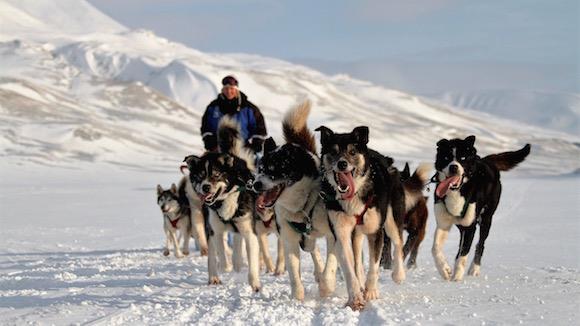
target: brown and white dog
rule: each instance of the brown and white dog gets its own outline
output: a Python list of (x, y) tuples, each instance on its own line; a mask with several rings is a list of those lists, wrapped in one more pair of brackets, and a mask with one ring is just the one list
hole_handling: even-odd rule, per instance
[[(179, 188), (173, 183), (169, 189), (165, 190), (159, 185), (157, 185), (157, 202), (163, 214), (163, 220), (164, 232), (166, 236), (165, 247), (162, 255), (167, 256), (170, 254), (170, 244), (173, 244), (175, 258), (181, 258), (185, 255), (189, 255), (189, 241), (191, 234), (191, 212), (188, 200), (187, 201), (185, 190), (185, 184), (181, 182)], [(180, 249), (180, 242), (184, 244)]]
[[(430, 168), (426, 165), (421, 165), (410, 179), (418, 181), (410, 183), (410, 187), (404, 187), (398, 172), (392, 165), (392, 160), (367, 147), (369, 131), (367, 127), (357, 127), (349, 133), (336, 133), (325, 126), (315, 129), (321, 133), (323, 177), (322, 192), (336, 239), (336, 251), (346, 280), (349, 297), (347, 305), (354, 310), (363, 309), (367, 301), (378, 297), (377, 285), (380, 260), (383, 247), (383, 229), (394, 244), (394, 260), (392, 278), (397, 283), (401, 283), (405, 278), (402, 236), (406, 208), (412, 206), (422, 198), (422, 189)], [(362, 262), (362, 243), (366, 234), (369, 247), (369, 268), (366, 282)]]
[[(427, 225), (428, 214), (427, 201), (428, 197), (424, 197), (418, 199), (415, 205), (411, 207), (406, 207), (407, 211), (405, 212), (404, 229), (407, 233), (407, 238), (403, 250), (403, 261), (409, 256), (406, 265), (408, 269), (415, 268), (419, 248), (425, 236)], [(381, 266), (386, 269), (391, 269), (392, 265), (391, 242), (389, 237), (385, 237), (384, 244), (383, 255), (381, 261)], [(412, 182), (409, 166), (408, 163), (400, 174), (404, 183)]]

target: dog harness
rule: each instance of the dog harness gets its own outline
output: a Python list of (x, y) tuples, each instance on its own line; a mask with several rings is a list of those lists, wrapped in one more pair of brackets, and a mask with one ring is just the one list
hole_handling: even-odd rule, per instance
[(372, 195), (371, 194), (365, 203), (365, 206), (363, 210), (360, 214), (355, 214), (354, 216), (356, 220), (356, 224), (359, 225), (363, 225), (364, 223), (364, 216), (375, 197), (376, 196)]
[[(305, 218), (306, 222), (296, 222), (288, 221), (288, 223), (294, 231), (302, 235), (309, 235), (313, 231), (312, 220), (312, 215), (320, 197), (314, 192), (315, 196), (312, 196), (312, 192), (311, 194), (306, 202), (304, 207), (301, 211)], [(311, 198), (315, 198), (314, 202), (311, 208), (307, 214), (305, 209), (307, 208)]]
[(173, 227), (173, 228), (177, 228), (177, 224), (181, 218), (181, 216), (174, 220), (171, 220), (168, 215), (165, 215), (165, 217), (166, 217)]

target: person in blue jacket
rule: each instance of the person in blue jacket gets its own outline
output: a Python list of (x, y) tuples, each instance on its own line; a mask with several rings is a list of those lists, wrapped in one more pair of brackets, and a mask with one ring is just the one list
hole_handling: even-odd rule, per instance
[(223, 116), (228, 115), (232, 116), (240, 123), (241, 129), (241, 133), (247, 147), (251, 148), (256, 154), (262, 152), (263, 143), (267, 133), (263, 116), (258, 107), (249, 101), (244, 93), (239, 90), (238, 85), (238, 81), (235, 77), (228, 75), (222, 79), (222, 89), (220, 94), (207, 107), (202, 119), (201, 133), (205, 149), (209, 151), (215, 151), (217, 148), (217, 128), (220, 120)]

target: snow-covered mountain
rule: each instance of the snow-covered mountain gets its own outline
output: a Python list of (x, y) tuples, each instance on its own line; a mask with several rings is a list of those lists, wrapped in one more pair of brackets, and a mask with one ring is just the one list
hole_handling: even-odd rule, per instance
[(485, 112), (537, 126), (570, 133), (576, 136), (580, 135), (580, 94), (547, 91), (517, 90), (483, 90), (475, 91), (446, 92), (430, 96), (450, 105)]
[(184, 155), (202, 150), (199, 132), (200, 118), (206, 105), (216, 96), (221, 78), (226, 74), (234, 73), (240, 81), (240, 87), (263, 111), (271, 135), (281, 140), (280, 119), (286, 110), (300, 100), (310, 98), (315, 105), (309, 124), (313, 127), (323, 124), (338, 130), (348, 130), (363, 123), (371, 128), (371, 146), (399, 160), (432, 160), (436, 141), (443, 137), (462, 137), (475, 133), (481, 154), (519, 148), (526, 142), (534, 144), (533, 153), (522, 171), (542, 173), (568, 173), (579, 169), (580, 140), (565, 134), (500, 119), (493, 116), (432, 103), (415, 96), (339, 75), (330, 77), (314, 70), (275, 59), (243, 54), (206, 54), (159, 37), (148, 31), (127, 29), (103, 15), (85, 1), (0, 1), (0, 150), (5, 162), (16, 164), (36, 164), (87, 169), (95, 163), (105, 163), (130, 168), (150, 170), (165, 170), (174, 168)]

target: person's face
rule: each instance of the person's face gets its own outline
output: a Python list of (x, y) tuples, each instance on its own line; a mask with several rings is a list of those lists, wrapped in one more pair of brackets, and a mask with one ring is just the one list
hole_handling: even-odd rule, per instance
[(222, 92), (226, 98), (226, 99), (230, 100), (236, 97), (237, 97), (238, 90), (234, 87), (227, 85), (223, 87)]

